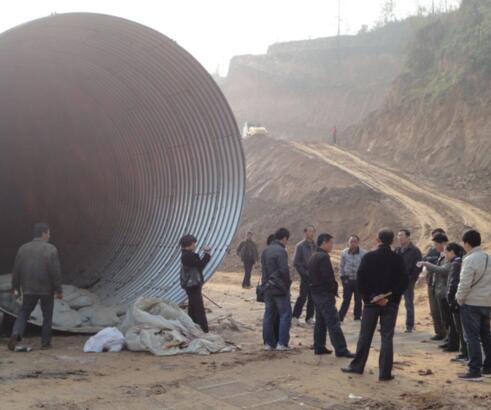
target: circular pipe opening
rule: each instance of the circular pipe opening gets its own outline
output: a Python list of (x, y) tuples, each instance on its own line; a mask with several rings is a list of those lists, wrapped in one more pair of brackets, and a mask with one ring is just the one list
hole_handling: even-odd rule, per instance
[(18, 246), (31, 239), (32, 224), (38, 221), (48, 221), (52, 230), (52, 242), (58, 247), (65, 283), (91, 289), (106, 303), (128, 302), (141, 295), (164, 297), (178, 303), (186, 298), (179, 285), (180, 253), (177, 240), (185, 233), (192, 233), (199, 238), (199, 245), (210, 244), (214, 249), (213, 259), (204, 274), (208, 280), (226, 253), (238, 224), (243, 204), (245, 185), (244, 158), (238, 129), (228, 104), (212, 78), (197, 61), (172, 40), (153, 30), (133, 22), (105, 15), (79, 13), (56, 15), (19, 26), (0, 35), (0, 186), (2, 202), (1, 223), (4, 234), (0, 242), (0, 273), (10, 273)]

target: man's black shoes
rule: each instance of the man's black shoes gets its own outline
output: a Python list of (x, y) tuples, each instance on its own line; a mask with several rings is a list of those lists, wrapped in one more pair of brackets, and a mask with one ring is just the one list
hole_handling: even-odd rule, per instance
[(458, 377), (461, 380), (475, 382), (480, 382), (483, 380), (481, 375), (477, 374), (466, 373), (464, 374), (459, 374)]
[(355, 356), (355, 354), (349, 351), (346, 352), (342, 354), (336, 354), (336, 357), (341, 358), (354, 358)]
[(383, 382), (386, 381), (390, 381), (395, 379), (395, 376), (391, 375), (392, 376), (383, 377), (379, 377), (379, 381)]
[(341, 370), (343, 373), (358, 374), (360, 375), (363, 374), (363, 371), (359, 371), (350, 367), (345, 367), (347, 368), (341, 368)]
[(445, 339), (443, 338), (445, 337), (436, 335), (432, 337), (431, 336), (430, 340), (435, 341), (440, 341)]
[(333, 353), (333, 351), (324, 347), (322, 350), (316, 351), (313, 353), (316, 355), (328, 355)]

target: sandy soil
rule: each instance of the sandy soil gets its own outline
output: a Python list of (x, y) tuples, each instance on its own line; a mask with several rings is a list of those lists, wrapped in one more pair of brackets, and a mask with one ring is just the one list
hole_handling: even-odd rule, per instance
[(298, 150), (310, 156), (317, 157), (356, 178), (361, 182), (376, 191), (380, 192), (398, 202), (400, 207), (400, 214), (405, 215), (408, 223), (415, 219), (419, 226), (417, 241), (422, 247), (426, 244), (432, 230), (436, 227), (441, 227), (455, 237), (459, 238), (463, 230), (470, 227), (477, 228), (483, 236), (483, 241), (488, 243), (491, 238), (491, 213), (462, 200), (447, 195), (421, 182), (416, 183), (386, 167), (380, 165), (367, 162), (353, 154), (334, 146), (325, 144), (304, 144), (293, 141), (292, 145)]
[[(55, 348), (50, 351), (34, 351), (30, 353), (11, 353), (5, 348), (6, 339), (2, 341), (4, 351), (0, 360), (0, 392), (2, 409), (194, 409), (392, 409), (489, 409), (491, 401), (491, 378), (482, 383), (467, 383), (456, 380), (455, 373), (465, 370), (463, 365), (450, 363), (452, 355), (440, 352), (435, 343), (427, 341), (431, 335), (430, 322), (424, 288), (419, 289), (416, 297), (417, 311), (417, 331), (409, 335), (402, 333), (405, 314), (401, 312), (395, 340), (395, 381), (383, 383), (377, 381), (377, 361), (379, 340), (376, 334), (365, 376), (347, 376), (338, 369), (347, 364), (347, 360), (330, 356), (316, 357), (310, 349), (313, 329), (306, 327), (292, 328), (292, 351), (286, 353), (262, 352), (261, 323), (263, 305), (255, 302), (255, 290), (244, 290), (239, 286), (241, 275), (237, 273), (217, 273), (205, 289), (206, 294), (222, 306), (220, 309), (209, 303), (211, 323), (217, 317), (228, 314), (245, 325), (240, 332), (225, 330), (221, 332), (226, 338), (241, 347), (239, 352), (206, 356), (183, 356), (160, 358), (145, 353), (85, 354), (81, 352), (86, 336), (57, 336), (54, 341)], [(343, 327), (351, 349), (355, 349), (359, 323), (347, 318)], [(26, 340), (35, 348), (40, 341), (37, 337)], [(292, 294), (297, 295), (296, 282)]]

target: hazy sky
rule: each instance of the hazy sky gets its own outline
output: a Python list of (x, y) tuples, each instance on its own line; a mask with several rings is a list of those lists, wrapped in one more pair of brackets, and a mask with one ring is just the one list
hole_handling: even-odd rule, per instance
[[(125, 1), (121, 0), (16, 0), (3, 4), (0, 16), (0, 32), (30, 20), (46, 16), (54, 12), (60, 13), (73, 12), (94, 12), (114, 15), (133, 20), (153, 28), (172, 38), (194, 55), (209, 71), (214, 72), (219, 66), (222, 73), (226, 71), (229, 59), (238, 54), (258, 54), (266, 52), (267, 46), (275, 42), (329, 36), (337, 33), (338, 0), (152, 0)], [(341, 0), (341, 33), (356, 33), (364, 23), (372, 27), (381, 14), (381, 5), (384, 0)], [(396, 16), (400, 18), (416, 12), (418, 6), (430, 6), (433, 0), (394, 0), (396, 7)], [(456, 5), (460, 0), (434, 0), (436, 5)]]

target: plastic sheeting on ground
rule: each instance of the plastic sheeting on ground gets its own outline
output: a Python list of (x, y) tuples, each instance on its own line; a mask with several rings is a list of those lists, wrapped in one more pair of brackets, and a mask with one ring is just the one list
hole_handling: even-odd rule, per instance
[(173, 303), (154, 298), (139, 297), (130, 307), (120, 329), (124, 333), (127, 349), (134, 351), (149, 351), (155, 355), (162, 356), (188, 353), (199, 354), (205, 354), (234, 351), (235, 347), (227, 344), (221, 336), (203, 332), (179, 306)]
[(97, 353), (104, 352), (117, 352), (121, 351), (124, 345), (125, 341), (124, 336), (117, 328), (113, 327), (109, 327), (102, 330), (95, 335), (88, 339), (84, 346), (84, 352), (93, 352)]

